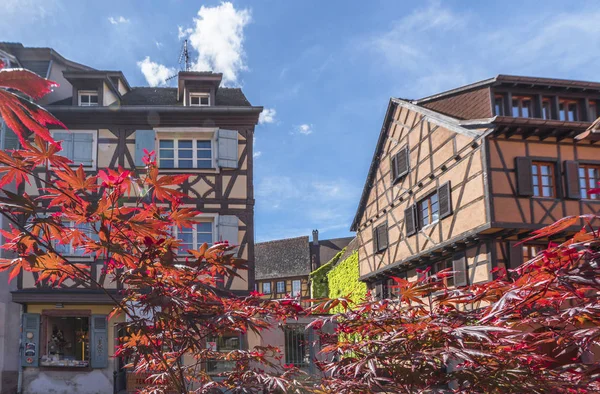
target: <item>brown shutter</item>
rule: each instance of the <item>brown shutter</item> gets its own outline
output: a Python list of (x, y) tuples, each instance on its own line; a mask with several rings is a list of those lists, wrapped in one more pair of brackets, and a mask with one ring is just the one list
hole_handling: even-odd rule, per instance
[(509, 260), (508, 268), (514, 269), (521, 265), (523, 262), (523, 245), (514, 246), (518, 243), (516, 242), (509, 242), (509, 256), (510, 262)]
[(387, 224), (383, 224), (379, 226), (378, 225), (377, 229), (378, 251), (382, 251), (386, 249), (388, 246)]
[(464, 286), (468, 284), (467, 273), (466, 258), (464, 254), (456, 254), (453, 259), (454, 283), (455, 287)]
[(452, 214), (451, 188), (450, 182), (446, 182), (438, 188), (439, 212), (440, 220)]
[(377, 253), (379, 249), (378, 248), (377, 230), (377, 228), (373, 228), (372, 234), (373, 236), (373, 249), (374, 253)]
[(416, 217), (415, 213), (416, 213), (415, 205), (411, 205), (404, 211), (405, 219), (406, 235), (409, 236), (413, 235), (416, 233), (417, 229), (416, 221)]
[(397, 172), (397, 177), (399, 178), (404, 176), (408, 173), (409, 169), (409, 151), (408, 146), (404, 146), (397, 154), (396, 157), (397, 167), (398, 165)]
[(577, 161), (568, 160), (564, 162), (565, 178), (565, 182), (566, 198), (577, 199), (581, 198), (580, 192), (579, 179), (579, 166)]
[(398, 156), (394, 155), (391, 158), (390, 167), (391, 179), (393, 183), (396, 180), (397, 176), (397, 157)]
[(520, 196), (532, 196), (533, 194), (532, 172), (531, 168), (532, 166), (532, 162), (530, 158), (526, 157), (515, 157), (515, 163), (517, 186), (517, 194)]

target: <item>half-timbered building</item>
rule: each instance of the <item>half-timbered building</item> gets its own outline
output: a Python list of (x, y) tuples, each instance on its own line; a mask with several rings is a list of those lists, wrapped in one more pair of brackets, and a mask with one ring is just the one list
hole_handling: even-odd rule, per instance
[[(537, 253), (550, 240), (546, 239), (513, 247), (531, 232), (566, 216), (596, 212), (600, 205), (599, 196), (586, 193), (600, 180), (600, 151), (592, 134), (576, 139), (600, 114), (600, 83), (500, 75), (493, 78), (417, 100), (390, 99), (358, 209), (352, 225), (359, 239), (360, 276), (381, 296), (390, 296), (390, 275), (411, 278), (452, 267), (456, 274), (447, 280), (452, 287), (490, 280), (493, 267), (514, 268)], [(563, 239), (582, 227), (574, 226), (553, 237), (556, 241)]]
[[(222, 74), (210, 72), (179, 72), (174, 78), (178, 87), (131, 87), (121, 71), (97, 70), (68, 61), (51, 50), (35, 52), (40, 70), (42, 60), (46, 61), (44, 76), (61, 78), (61, 86), (53, 94), (56, 100), (41, 104), (67, 126), (69, 130), (51, 129), (54, 139), (62, 141), (63, 154), (90, 173), (119, 166), (133, 170), (143, 170), (144, 150), (155, 151), (160, 172), (192, 175), (179, 189), (187, 195), (182, 206), (195, 208), (202, 213), (194, 228), (181, 230), (176, 236), (183, 241), (182, 250), (197, 248), (205, 242), (227, 241), (238, 246), (237, 255), (249, 261), (249, 270), (238, 273), (242, 278), (226, 277), (222, 285), (233, 293), (246, 294), (254, 287), (254, 248), (253, 135), (262, 107), (252, 106), (240, 89), (221, 87)], [(20, 364), (23, 368), (23, 392), (35, 392), (40, 384), (46, 384), (48, 392), (66, 392), (77, 385), (77, 392), (113, 392), (113, 371), (120, 369), (118, 361), (112, 358), (119, 317), (107, 322), (107, 316), (113, 307), (111, 299), (94, 283), (66, 281), (57, 288), (48, 286), (31, 273), (22, 273), (11, 293), (12, 303), (22, 305), (22, 345), (20, 351)], [(67, 244), (62, 251), (74, 261), (89, 264), (92, 277), (113, 296), (118, 298), (121, 285), (102, 274), (103, 261), (93, 261)], [(33, 52), (12, 44), (3, 46), (6, 54), (12, 49), (12, 59), (16, 66), (26, 66), (26, 62), (19, 63), (19, 54)], [(43, 185), (36, 179), (23, 186), (21, 191), (33, 196), (43, 194)], [(8, 147), (11, 133), (4, 129), (4, 145)], [(19, 326), (6, 329), (19, 331)], [(48, 176), (40, 169), (40, 177)]]
[(353, 238), (349, 237), (320, 240), (318, 230), (313, 230), (311, 242), (307, 236), (261, 242), (255, 245), (255, 289), (266, 298), (278, 299), (293, 296), (307, 299), (311, 297), (309, 274), (323, 264), (328, 262), (348, 245)]

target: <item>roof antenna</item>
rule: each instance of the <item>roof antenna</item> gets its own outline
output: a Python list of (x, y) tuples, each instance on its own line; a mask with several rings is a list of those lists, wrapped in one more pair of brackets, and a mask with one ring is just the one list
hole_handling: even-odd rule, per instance
[(185, 64), (185, 71), (190, 71), (191, 67), (189, 54), (188, 49), (188, 40), (186, 39), (185, 38), (182, 48), (179, 59), (179, 64), (181, 65), (183, 61), (185, 61), (184, 66)]
[[(188, 48), (188, 41), (189, 40), (185, 39), (182, 45), (182, 48), (179, 57), (178, 63), (179, 63), (181, 67), (183, 62), (182, 72), (183, 71), (190, 71), (191, 69), (191, 65), (189, 53)], [(168, 81), (172, 79), (177, 77), (177, 73), (167, 78), (166, 81)]]

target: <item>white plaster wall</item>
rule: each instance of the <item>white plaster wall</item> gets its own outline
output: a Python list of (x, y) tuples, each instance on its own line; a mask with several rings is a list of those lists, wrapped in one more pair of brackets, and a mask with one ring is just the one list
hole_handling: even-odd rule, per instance
[(113, 394), (112, 372), (111, 368), (81, 372), (73, 371), (41, 371), (37, 368), (25, 368), (23, 383), (23, 394)]

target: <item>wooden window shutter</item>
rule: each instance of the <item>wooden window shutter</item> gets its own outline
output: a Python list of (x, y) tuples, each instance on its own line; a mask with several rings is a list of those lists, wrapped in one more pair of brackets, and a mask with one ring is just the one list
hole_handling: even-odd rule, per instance
[(73, 145), (73, 153), (72, 160), (77, 164), (82, 164), (85, 166), (94, 166), (93, 157), (93, 150), (96, 149), (93, 142), (95, 137), (89, 133), (72, 133)]
[(404, 146), (396, 155), (397, 169), (397, 178), (400, 178), (408, 174), (409, 168), (409, 151), (408, 146)]
[(388, 248), (388, 243), (387, 224), (383, 224), (377, 227), (377, 243), (378, 251), (380, 252)]
[(391, 178), (392, 182), (396, 180), (398, 172), (397, 171), (397, 155), (393, 155), (391, 158), (390, 165), (390, 170)]
[(372, 233), (373, 239), (372, 237), (373, 247), (373, 251), (374, 253), (378, 253), (379, 250), (378, 245), (377, 234), (378, 236), (377, 229), (378, 228), (373, 228)]
[(383, 297), (383, 283), (380, 281), (375, 284), (375, 295), (377, 299), (381, 300)]
[(508, 254), (510, 260), (507, 265), (507, 268), (515, 269), (523, 263), (523, 245), (514, 246), (518, 243), (516, 242), (509, 242), (509, 247), (510, 249)]
[(92, 368), (108, 368), (108, 326), (107, 315), (91, 315), (90, 353), (90, 363)]
[[(239, 242), (238, 235), (239, 232), (238, 217), (234, 215), (220, 215), (218, 223), (218, 241), (227, 241), (231, 245), (239, 246)], [(239, 247), (232, 252), (236, 253), (239, 251)]]
[(224, 168), (238, 168), (238, 130), (233, 130), (219, 129), (217, 138), (218, 142), (218, 166)]
[(416, 204), (415, 206), (414, 204), (410, 206), (404, 211), (405, 219), (406, 235), (409, 236), (413, 235), (417, 232), (416, 213)]
[[(21, 366), (28, 367), (36, 367), (39, 365), (40, 349), (40, 314), (32, 313), (24, 313), (22, 316), (22, 332), (21, 341), (22, 345), (21, 360)], [(31, 338), (28, 338), (28, 334), (31, 334)]]
[(464, 286), (468, 284), (466, 257), (464, 254), (456, 254), (453, 259), (454, 283), (455, 287)]
[(532, 160), (527, 157), (516, 157), (515, 160), (516, 177), (517, 189), (517, 194), (520, 196), (533, 196), (532, 168)]
[(568, 160), (564, 162), (565, 179), (565, 183), (566, 197), (572, 199), (577, 199), (581, 198), (579, 180), (579, 165), (577, 161)]
[(136, 130), (135, 135), (135, 163), (136, 167), (146, 167), (142, 160), (145, 155), (144, 148), (150, 152), (155, 150), (155, 134), (154, 130)]
[(446, 182), (438, 188), (439, 211), (440, 219), (442, 219), (452, 214), (451, 188), (450, 182)]

